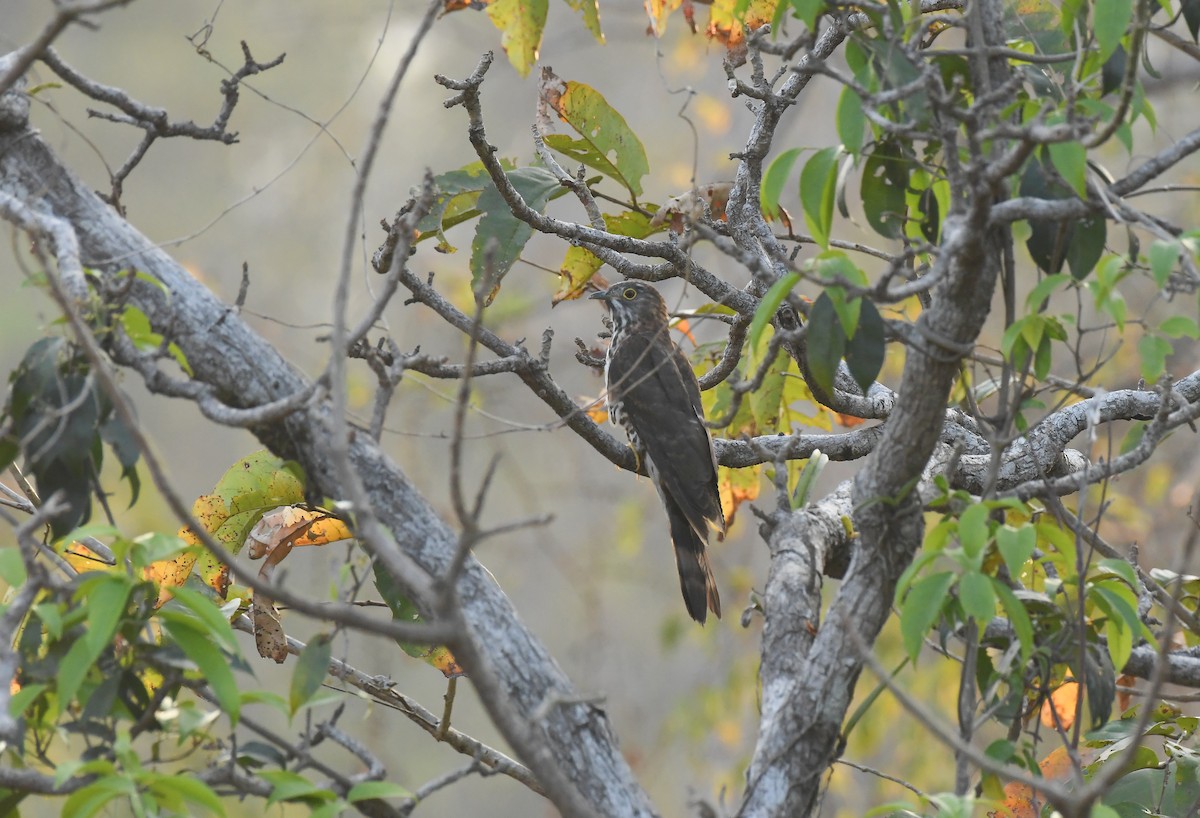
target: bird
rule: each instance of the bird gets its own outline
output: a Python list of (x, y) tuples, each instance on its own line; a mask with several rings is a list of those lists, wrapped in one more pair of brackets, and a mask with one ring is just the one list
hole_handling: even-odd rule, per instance
[(644, 465), (659, 495), (667, 515), (684, 602), (689, 615), (703, 626), (709, 610), (719, 619), (721, 615), (720, 598), (706, 549), (711, 529), (724, 534), (726, 525), (719, 494), (716, 462), (701, 403), (699, 383), (684, 353), (669, 336), (667, 305), (658, 291), (647, 283), (633, 280), (616, 283), (588, 297), (605, 302), (611, 315), (613, 332), (605, 360), (606, 401), (610, 421), (624, 430), (640, 464)]

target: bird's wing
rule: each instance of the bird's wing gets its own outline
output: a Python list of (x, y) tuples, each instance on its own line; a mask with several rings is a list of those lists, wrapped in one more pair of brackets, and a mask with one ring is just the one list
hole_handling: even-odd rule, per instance
[(609, 388), (620, 400), (622, 417), (632, 424), (649, 458), (655, 463), (661, 489), (671, 496), (698, 534), (706, 538), (709, 524), (723, 531), (725, 526), (717, 486), (717, 475), (708, 431), (703, 422), (698, 385), (686, 360), (668, 339), (631, 333), (614, 348), (608, 371), (621, 375)]

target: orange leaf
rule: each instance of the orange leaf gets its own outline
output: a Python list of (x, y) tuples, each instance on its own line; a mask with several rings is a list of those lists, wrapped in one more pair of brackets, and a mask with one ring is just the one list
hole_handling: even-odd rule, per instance
[(846, 428), (853, 428), (866, 422), (865, 419), (851, 415), (834, 412), (834, 416), (839, 424), (840, 425)]
[(690, 340), (692, 344), (698, 346), (698, 343), (690, 328), (690, 323), (685, 319), (679, 319), (673, 327)]
[(606, 401), (601, 397), (594, 398), (582, 397), (580, 400), (585, 412), (596, 424), (601, 425), (607, 422), (609, 417), (608, 414)]
[(1133, 693), (1131, 689), (1136, 685), (1137, 681), (1135, 677), (1123, 674), (1117, 678), (1116, 685), (1118, 689), (1117, 696), (1117, 702), (1118, 710), (1123, 712), (1129, 709), (1131, 705)]
[(1064, 731), (1070, 730), (1074, 723), (1080, 692), (1080, 685), (1074, 681), (1066, 681), (1055, 690), (1043, 704), (1040, 715), (1040, 723), (1047, 728), (1052, 730), (1056, 728), (1055, 712), (1058, 717), (1057, 722)]
[[(1004, 804), (1008, 811), (995, 810), (988, 813), (989, 818), (1007, 818), (1008, 814), (1015, 818), (1037, 818), (1045, 801), (1035, 795), (1032, 789), (1023, 783), (1011, 782), (1004, 789), (1006, 796)], [(1073, 764), (1066, 747), (1060, 746), (1048, 754), (1039, 764), (1043, 778), (1052, 781), (1063, 781), (1073, 777)], [(1084, 746), (1078, 749), (1079, 762), (1085, 766), (1095, 760), (1097, 749)]]

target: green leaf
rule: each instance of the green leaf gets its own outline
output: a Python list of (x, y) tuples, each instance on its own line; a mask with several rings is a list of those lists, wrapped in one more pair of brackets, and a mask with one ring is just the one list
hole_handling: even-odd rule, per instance
[(130, 579), (124, 574), (112, 573), (99, 574), (96, 579), (82, 581), (75, 597), (84, 601), (88, 612), (88, 630), (86, 638), (93, 653), (98, 656), (103, 649), (110, 643), (120, 621), (124, 614), (127, 601), (132, 588)]
[(1138, 343), (1138, 351), (1141, 361), (1141, 377), (1148, 382), (1155, 382), (1164, 374), (1167, 356), (1173, 351), (1169, 342), (1155, 335), (1145, 334)]
[(861, 98), (853, 89), (846, 87), (841, 93), (836, 113), (837, 132), (843, 146), (848, 153), (856, 155), (861, 151), (864, 143), (864, 136), (866, 120)]
[(1043, 336), (1039, 342), (1035, 352), (1033, 371), (1034, 377), (1039, 380), (1044, 380), (1048, 376), (1052, 362), (1052, 349), (1049, 337)]
[(635, 198), (642, 194), (641, 180), (649, 171), (649, 164), (643, 144), (620, 113), (610, 105), (599, 91), (583, 83), (562, 80), (551, 75), (543, 81), (543, 95), (552, 107), (579, 135), (580, 139), (569, 141), (551, 135), (545, 138), (548, 145), (609, 176), (627, 188)]
[(833, 209), (837, 175), (837, 148), (825, 148), (815, 153), (805, 164), (800, 176), (799, 192), (807, 226), (818, 244), (827, 250), (832, 223)]
[(212, 689), (223, 712), (228, 715), (232, 723), (236, 725), (240, 710), (240, 697), (232, 672), (224, 656), (212, 642), (202, 623), (192, 617), (177, 611), (163, 609), (159, 613), (169, 634), (188, 658), (195, 663), (205, 681)]
[(216, 539), (236, 554), (242, 549), (247, 534), (265, 512), (280, 506), (302, 504), (305, 500), (303, 473), (297, 463), (282, 460), (264, 449), (241, 459), (228, 469), (218, 482), (210, 496), (218, 499), (222, 514), (212, 520), (202, 520)]
[(1165, 287), (1180, 257), (1182, 250), (1181, 244), (1176, 240), (1156, 240), (1150, 246), (1148, 255), (1152, 277), (1159, 288)]
[(885, 327), (883, 320), (873, 302), (866, 298), (862, 298), (857, 330), (854, 335), (845, 345), (844, 356), (848, 369), (864, 394), (875, 380), (881, 370), (886, 356)]
[(1021, 646), (1022, 661), (1027, 662), (1032, 654), (1034, 646), (1034, 637), (1032, 623), (1024, 606), (1012, 591), (1003, 583), (992, 577), (993, 590), (1000, 601)]
[(989, 539), (989, 520), (990, 510), (984, 503), (977, 503), (967, 507), (960, 515), (958, 533), (960, 542), (966, 555), (973, 560), (977, 559), (982, 552)]
[(1097, 42), (1099, 46), (1098, 59), (1102, 62), (1106, 62), (1119, 45), (1131, 21), (1134, 4), (1132, 0), (1095, 0), (1095, 8), (1092, 20)]
[(1101, 216), (1092, 215), (1072, 222), (1066, 231), (1066, 260), (1071, 272), (1071, 277), (1078, 281), (1086, 278), (1094, 268), (1103, 254), (1107, 238), (1107, 221)]
[(339, 818), (348, 810), (348, 803), (335, 797), (319, 806), (309, 808), (308, 818)]
[(1019, 577), (1026, 562), (1030, 559), (1036, 546), (1036, 531), (1032, 526), (1026, 525), (1016, 528), (1009, 525), (1001, 525), (996, 529), (995, 536), (997, 547), (1012, 577)]
[(1120, 559), (1110, 558), (1100, 559), (1096, 566), (1119, 577), (1132, 589), (1136, 590), (1140, 586), (1133, 568), (1127, 561)]
[(11, 697), (8, 710), (10, 716), (17, 718), (22, 717), (27, 707), (35, 701), (49, 686), (43, 683), (25, 685)]
[(996, 600), (990, 577), (977, 571), (967, 571), (960, 577), (958, 585), (959, 593), (959, 600), (966, 614), (982, 624), (989, 622), (995, 614)]
[(1046, 555), (1058, 568), (1062, 578), (1068, 579), (1076, 576), (1075, 568), (1077, 551), (1074, 533), (1064, 529), (1054, 522), (1043, 517), (1035, 525), (1039, 539), (1053, 548), (1053, 552)]
[(10, 467), (20, 453), (20, 446), (18, 441), (11, 435), (0, 437), (0, 471), (5, 471)]
[(840, 286), (828, 286), (825, 291), (835, 310), (843, 335), (848, 339), (852, 338), (857, 328), (861, 307), (862, 297), (848, 298), (844, 289)]
[(1071, 281), (1072, 277), (1065, 274), (1060, 273), (1047, 276), (1032, 290), (1026, 300), (1026, 310), (1031, 311), (1036, 311), (1040, 309), (1044, 301), (1056, 290), (1061, 286)]
[(403, 798), (414, 798), (413, 794), (408, 790), (400, 785), (385, 781), (365, 781), (354, 785), (346, 795), (346, 800), (352, 803), (363, 800), (372, 799)]
[(1200, 42), (1200, 0), (1181, 0), (1181, 10), (1187, 27), (1193, 38), (1193, 42)]
[[(834, 284), (846, 284), (857, 287), (864, 288), (869, 287), (869, 279), (863, 270), (855, 264), (845, 252), (838, 250), (826, 250), (812, 259), (812, 269), (824, 279)], [(849, 323), (856, 325), (857, 321)]]
[(790, 7), (795, 17), (803, 22), (808, 29), (815, 29), (816, 20), (825, 7), (825, 0), (787, 0), (787, 2), (779, 2), (772, 23), (773, 29), (778, 30), (779, 24), (782, 20), (782, 14), (784, 10)]
[(813, 486), (816, 480), (829, 460), (828, 456), (818, 450), (814, 450), (811, 456), (806, 460), (797, 480), (791, 501), (791, 508), (796, 509), (803, 507), (807, 502)]
[(1123, 668), (1132, 652), (1134, 631), (1128, 624), (1122, 615), (1118, 606), (1125, 603), (1105, 588), (1094, 587), (1089, 597), (1106, 615), (1104, 631), (1109, 656), (1114, 668)]
[(501, 45), (513, 66), (521, 77), (527, 76), (537, 59), (547, 15), (548, 0), (494, 0), (485, 7), (487, 15), (502, 33)]
[(285, 770), (266, 770), (259, 773), (260, 777), (272, 785), (272, 791), (267, 801), (267, 808), (282, 801), (297, 800), (310, 800), (318, 803), (336, 798), (335, 794), (328, 790), (319, 787), (299, 774)]
[[(1029, 222), (1030, 235), (1026, 245), (1031, 257), (1040, 269), (1048, 273), (1059, 273), (1066, 258), (1071, 226), (1067, 223), (1037, 219)], [(1020, 196), (1052, 200), (1071, 198), (1074, 194), (1071, 189), (1052, 176), (1048, 171), (1045, 158), (1035, 154), (1026, 165), (1019, 187)]]
[(1119, 44), (1110, 56), (1103, 64), (1101, 71), (1101, 96), (1105, 96), (1117, 90), (1121, 87), (1127, 68), (1128, 56), (1124, 48)]
[(764, 331), (785, 299), (787, 294), (801, 279), (800, 273), (791, 272), (778, 279), (766, 293), (756, 310), (749, 329), (748, 336), (749, 345), (751, 349), (757, 349)]
[(156, 778), (150, 786), (151, 790), (160, 795), (169, 793), (189, 803), (200, 807), (213, 815), (222, 816), (226, 814), (221, 800), (211, 788), (201, 780), (185, 775), (163, 775)]
[(289, 695), (289, 708), (293, 715), (319, 690), (329, 671), (332, 648), (331, 638), (326, 634), (318, 634), (310, 640), (298, 658), (292, 677)]
[(1079, 142), (1070, 141), (1049, 144), (1048, 149), (1051, 161), (1058, 172), (1082, 200), (1087, 198), (1086, 182), (1087, 162), (1086, 148)]
[(176, 535), (157, 532), (150, 532), (139, 536), (135, 539), (129, 552), (129, 557), (135, 569), (140, 571), (154, 562), (173, 558), (193, 547)]
[(910, 163), (894, 145), (886, 142), (879, 144), (865, 162), (860, 190), (864, 209), (868, 222), (877, 233), (888, 238), (899, 238), (903, 236), (906, 214), (906, 196), (908, 185)]
[(808, 328), (805, 337), (808, 369), (815, 381), (817, 388), (823, 391), (825, 395), (832, 395), (834, 382), (839, 363), (842, 357), (846, 339), (832, 302), (826, 293), (822, 292), (813, 304), (809, 316)]
[(598, 43), (605, 44), (605, 38), (601, 29), (598, 0), (565, 0), (568, 6), (581, 13), (587, 28)]
[[(454, 253), (458, 249), (450, 244), (444, 234), (444, 230), (480, 215), (476, 205), (481, 191), (491, 183), (488, 174), (481, 162), (476, 161), (456, 170), (438, 174), (433, 181), (437, 196), (428, 213), (418, 224), (418, 242), (434, 235), (438, 237), (438, 252)], [(512, 163), (501, 160), (506, 170), (512, 169)]]
[[(400, 585), (380, 563), (376, 560), (373, 571), (377, 589), (392, 613), (394, 620), (402, 622), (419, 622), (423, 620), (416, 606), (405, 594)], [(406, 654), (412, 657), (421, 659), (448, 677), (461, 675), (461, 671), (453, 655), (443, 646), (433, 646), (409, 643), (396, 639), (397, 643)], [(744, 401), (742, 405), (744, 410), (748, 412), (749, 401)]]
[[(496, 186), (489, 186), (480, 195), (478, 205), (483, 214), (478, 223), (472, 245), (470, 264), (473, 284), (477, 289), (490, 273), (491, 288), (484, 296), (486, 303), (490, 303), (498, 290), (501, 281), (516, 261), (534, 231), (532, 227), (514, 216)], [(510, 182), (531, 209), (541, 213), (553, 194), (560, 186), (557, 179), (548, 171), (537, 167), (515, 169), (506, 174)]]
[(920, 190), (916, 197), (914, 202), (909, 202), (910, 212), (915, 206), (916, 226), (921, 236), (927, 241), (934, 244), (938, 242), (941, 231), (943, 206), (941, 195), (947, 187), (945, 181), (937, 181)]
[(76, 791), (68, 796), (62, 807), (61, 818), (90, 818), (110, 802), (121, 797), (130, 797), (136, 794), (136, 788), (132, 781), (114, 776), (102, 778)]
[(776, 219), (780, 216), (779, 200), (786, 182), (796, 161), (803, 151), (799, 148), (792, 148), (781, 153), (771, 162), (763, 176), (760, 193), (760, 202), (764, 217), (770, 220)]
[(229, 621), (216, 603), (204, 594), (186, 587), (172, 587), (172, 602), (185, 608), (194, 615), (208, 632), (209, 636), (215, 640), (221, 647), (233, 653), (239, 652), (235, 636)]
[(1200, 328), (1195, 319), (1185, 315), (1177, 315), (1166, 318), (1159, 326), (1159, 332), (1170, 338), (1176, 338), (1185, 337), (1193, 339), (1200, 337)]
[(947, 594), (956, 577), (952, 572), (942, 572), (922, 578), (913, 583), (900, 608), (900, 624), (903, 641), (908, 656), (915, 661), (920, 651), (924, 636), (938, 618), (947, 599)]
[(1004, 4), (1004, 33), (1007, 39), (1031, 42), (1035, 54), (1059, 54), (1070, 49), (1063, 32), (1061, 16), (1058, 9), (1047, 0), (1007, 0)]

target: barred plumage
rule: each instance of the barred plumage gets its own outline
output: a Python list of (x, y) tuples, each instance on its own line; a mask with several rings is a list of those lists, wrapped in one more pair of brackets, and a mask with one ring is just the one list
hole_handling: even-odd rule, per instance
[(720, 618), (720, 599), (705, 549), (711, 527), (724, 532), (725, 524), (717, 488), (716, 464), (701, 405), (699, 385), (684, 354), (670, 338), (666, 305), (656, 289), (642, 282), (626, 280), (590, 297), (604, 300), (611, 310), (614, 332), (605, 367), (608, 409), (611, 421), (624, 430), (640, 462), (644, 463), (667, 512), (683, 596), (690, 617), (703, 624), (709, 609)]

